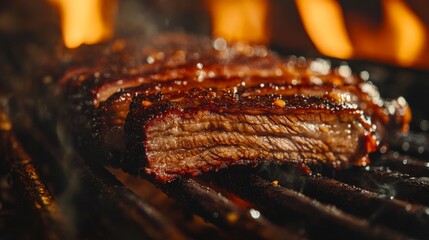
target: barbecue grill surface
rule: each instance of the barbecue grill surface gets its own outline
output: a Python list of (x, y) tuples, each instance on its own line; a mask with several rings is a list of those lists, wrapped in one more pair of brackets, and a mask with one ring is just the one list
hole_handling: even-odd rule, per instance
[[(34, 84), (34, 79), (40, 79), (48, 85), (61, 67), (54, 68), (52, 75), (41, 75), (42, 64), (57, 50), (51, 47), (60, 41), (59, 26), (51, 24), (57, 16), (41, 1), (31, 1), (26, 12), (25, 24), (19, 24), (6, 35), (1, 37), (0, 70), (2, 74), (0, 84), (0, 239), (243, 239), (319, 239), (323, 238), (356, 239), (426, 239), (429, 235), (429, 112), (427, 106), (429, 99), (427, 94), (429, 73), (423, 70), (407, 69), (361, 61), (347, 61), (354, 73), (369, 72), (370, 79), (378, 86), (383, 97), (394, 98), (402, 95), (409, 102), (413, 112), (410, 134), (394, 140), (371, 157), (372, 166), (342, 170), (325, 169), (315, 166), (286, 165), (281, 167), (273, 165), (265, 165), (259, 168), (233, 168), (215, 173), (207, 174), (200, 178), (184, 178), (167, 185), (157, 185), (145, 179), (138, 179), (117, 170), (107, 169), (92, 159), (83, 159), (72, 147), (67, 136), (61, 135), (61, 127), (51, 120), (49, 112), (35, 89), (47, 87), (42, 84)], [(5, 1), (0, 4), (0, 8), (10, 5), (20, 7), (24, 1)], [(284, 55), (292, 53), (281, 48), (274, 49)], [(123, 30), (127, 34), (134, 33), (135, 28)], [(17, 19), (21, 11), (11, 13)], [(332, 64), (345, 64), (333, 59)], [(39, 12), (48, 13), (42, 19)]]
[[(259, 168), (233, 168), (205, 175), (196, 179), (181, 179), (172, 183), (156, 185), (145, 179), (137, 179), (119, 171), (105, 168), (90, 159), (84, 159), (71, 149), (66, 136), (57, 136), (48, 123), (42, 121), (38, 118), (40, 107), (27, 99), (13, 97), (3, 102), (1, 113), (2, 180), (1, 199), (3, 220), (0, 225), (6, 237), (32, 238), (31, 232), (42, 238), (58, 239), (64, 236), (71, 238), (99, 238), (118, 239), (123, 237), (132, 238), (174, 239), (201, 238), (227, 239), (241, 237), (267, 239), (338, 238), (393, 239), (412, 238), (423, 239), (429, 235), (429, 201), (428, 166), (426, 133), (415, 129), (411, 134), (396, 140), (372, 156), (372, 166), (342, 170), (336, 170), (313, 166), (309, 168), (293, 164), (280, 167), (275, 165), (265, 165)], [(18, 231), (24, 225), (26, 231)]]

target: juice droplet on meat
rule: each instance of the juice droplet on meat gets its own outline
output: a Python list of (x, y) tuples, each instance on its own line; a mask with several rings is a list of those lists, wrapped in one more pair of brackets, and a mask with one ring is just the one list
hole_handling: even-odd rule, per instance
[(357, 160), (356, 164), (358, 165), (356, 166), (366, 166), (370, 164), (370, 160), (368, 156), (366, 155), (364, 156), (363, 156)]
[(366, 151), (369, 153), (375, 152), (377, 149), (377, 145), (378, 147), (377, 141), (374, 136), (370, 134), (371, 135), (366, 135), (365, 138), (366, 141), (365, 142)]
[(232, 223), (236, 223), (239, 219), (239, 215), (235, 212), (231, 212), (227, 214), (226, 218), (228, 222)]
[(141, 105), (144, 107), (148, 107), (152, 105), (152, 102), (144, 100), (141, 102)]
[(307, 175), (311, 175), (312, 173), (312, 171), (308, 165), (304, 163), (302, 163), (298, 165), (298, 169), (300, 170), (302, 174)]
[(398, 121), (401, 121), (402, 119), (402, 131), (404, 132), (408, 132), (409, 130), (409, 124), (411, 120), (412, 116), (412, 114), (411, 109), (407, 106), (405, 106), (403, 112), (403, 118)]
[(284, 108), (285, 106), (285, 101), (280, 99), (278, 99), (274, 101), (273, 104), (278, 107)]

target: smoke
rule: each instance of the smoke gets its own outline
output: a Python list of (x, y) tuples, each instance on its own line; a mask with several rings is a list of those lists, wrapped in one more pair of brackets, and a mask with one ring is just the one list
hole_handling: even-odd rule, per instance
[(59, 163), (63, 170), (65, 177), (67, 180), (66, 186), (64, 190), (58, 198), (58, 204), (62, 212), (68, 223), (70, 223), (73, 233), (77, 232), (78, 227), (80, 218), (77, 214), (79, 212), (76, 205), (74, 201), (76, 197), (81, 191), (81, 182), (79, 178), (79, 173), (74, 166), (73, 160), (77, 157), (70, 139), (69, 134), (65, 130), (63, 124), (57, 124), (56, 128), (57, 136), (59, 140), (61, 149), (61, 156), (58, 156)]
[(124, 1), (120, 1), (119, 4), (118, 14), (116, 26), (116, 31), (118, 36), (124, 36), (153, 35), (159, 32), (159, 23), (157, 23), (157, 17), (152, 14), (148, 8), (145, 8), (144, 4), (141, 3), (141, 1), (128, 0)]
[(168, 31), (171, 32), (186, 32), (210, 35), (210, 18), (203, 1), (196, 0), (176, 1), (166, 1), (168, 0), (156, 1), (122, 0), (124, 1), (119, 1), (119, 5), (116, 29), (116, 35), (120, 37), (145, 35), (143, 36), (152, 36), (159, 33)]

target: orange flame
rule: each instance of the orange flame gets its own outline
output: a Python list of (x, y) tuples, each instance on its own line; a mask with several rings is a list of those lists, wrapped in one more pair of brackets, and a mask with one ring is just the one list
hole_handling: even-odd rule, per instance
[(401, 65), (408, 66), (412, 65), (414, 61), (419, 55), (423, 48), (426, 40), (426, 36), (424, 24), (420, 20), (402, 0), (383, 0), (382, 3), (386, 17), (385, 22), (385, 27), (392, 29), (392, 39), (396, 40), (395, 53), (397, 62)]
[(376, 59), (395, 63), (404, 66), (410, 66), (415, 64), (425, 47), (426, 39), (427, 41), (425, 26), (416, 15), (407, 5), (403, 0), (381, 0), (384, 17), (378, 28), (374, 30), (374, 23), (369, 23), (365, 21), (361, 21), (362, 16), (356, 18), (346, 26), (341, 7), (336, 0), (295, 0), (304, 26), (309, 36), (318, 50), (323, 54), (339, 58), (348, 59), (354, 56), (359, 58)]
[[(352, 21), (350, 27), (350, 32), (354, 40), (359, 57), (374, 59), (378, 59), (383, 61), (392, 62), (404, 66), (411, 66), (425, 63), (418, 62), (425, 48), (426, 38), (427, 40), (425, 26), (406, 4), (403, 0), (383, 0), (381, 5), (384, 16), (380, 24), (375, 24), (372, 22)], [(375, 30), (373, 25), (379, 25)], [(358, 21), (358, 18), (353, 19)]]
[(117, 4), (117, 0), (50, 0), (51, 2), (59, 7), (61, 18), (63, 37), (65, 44), (68, 48), (75, 48), (83, 44), (94, 44), (107, 39), (111, 37), (113, 33), (113, 26)]
[(214, 36), (218, 37), (222, 37), (229, 41), (244, 41), (258, 43), (267, 43), (269, 39), (268, 33), (267, 16), (269, 7), (268, 0), (206, 0), (212, 17), (213, 25), (212, 31)]
[(316, 48), (323, 54), (334, 57), (346, 59), (352, 57), (353, 53), (353, 48), (350, 40), (348, 36), (345, 24), (342, 20), (342, 14), (341, 9), (337, 1), (333, 0), (320, 0), (316, 1), (312, 0), (296, 0), (296, 4), (305, 28)]

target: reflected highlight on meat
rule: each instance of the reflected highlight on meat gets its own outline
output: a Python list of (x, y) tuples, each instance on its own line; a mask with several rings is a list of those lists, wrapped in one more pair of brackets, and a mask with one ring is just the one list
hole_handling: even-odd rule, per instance
[(83, 128), (76, 133), (83, 139), (88, 139), (91, 146), (116, 160), (113, 164), (135, 174), (150, 175), (163, 182), (170, 181), (181, 175), (193, 175), (234, 165), (249, 164), (255, 166), (264, 161), (327, 164), (339, 167), (368, 164), (368, 153), (375, 151), (380, 142), (406, 129), (410, 115), (407, 103), (403, 98), (391, 101), (381, 99), (375, 86), (352, 74), (350, 69), (344, 65), (337, 69), (332, 69), (329, 61), (321, 59), (310, 60), (300, 57), (280, 58), (262, 46), (236, 43), (219, 47), (217, 42), (206, 38), (172, 34), (159, 36), (149, 41), (129, 41), (125, 47), (118, 50), (112, 45), (88, 65), (70, 71), (60, 82), (60, 88), (73, 115), (70, 119), (74, 125)]

